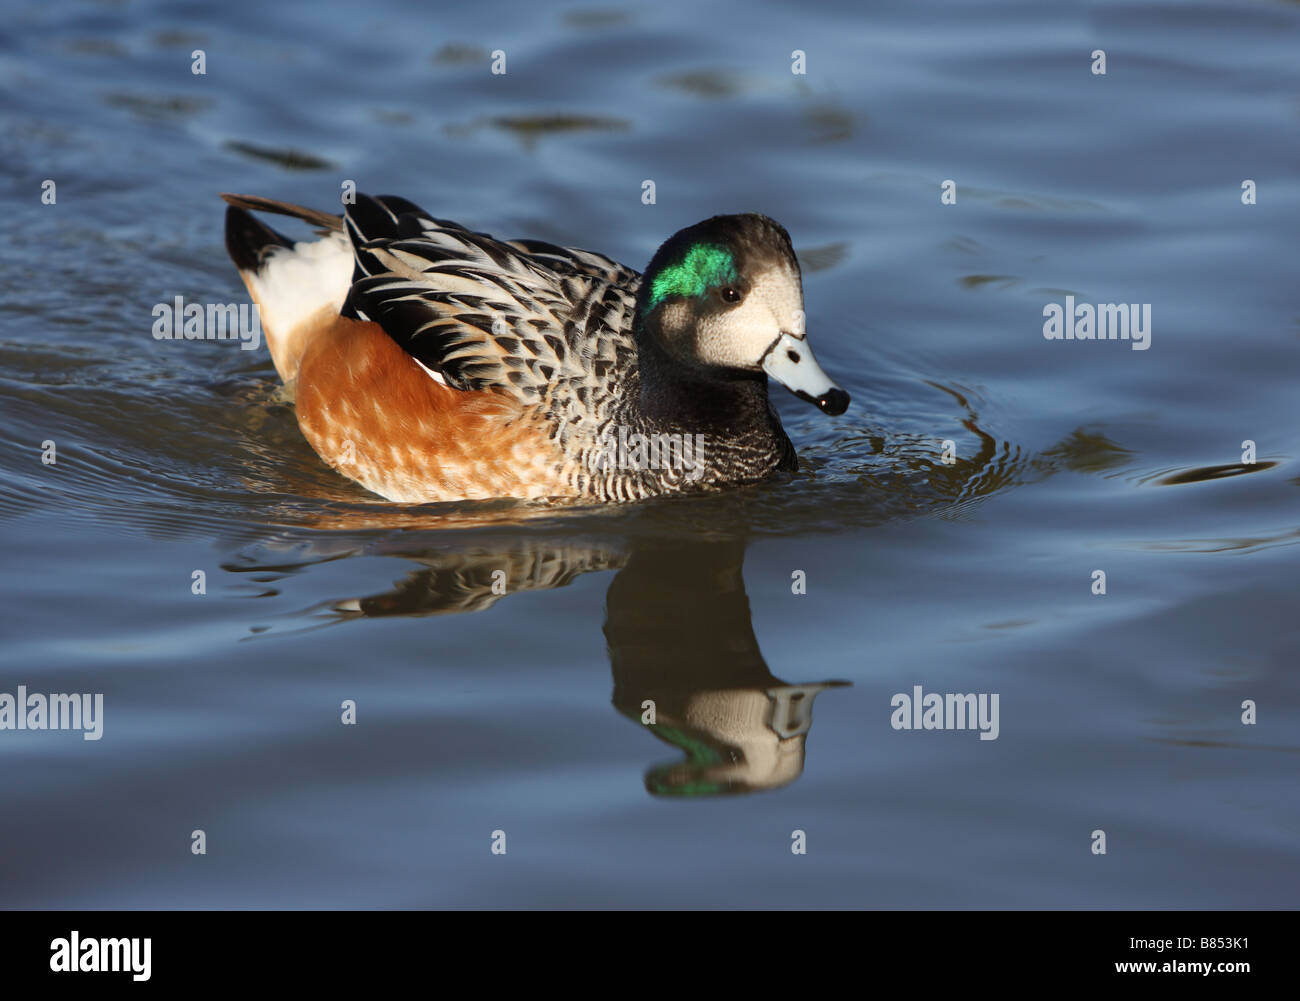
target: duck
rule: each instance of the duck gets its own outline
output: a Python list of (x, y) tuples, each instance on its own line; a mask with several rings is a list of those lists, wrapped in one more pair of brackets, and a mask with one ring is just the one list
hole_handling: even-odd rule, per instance
[[(641, 274), (601, 254), (533, 239), (500, 240), (430, 214), (404, 198), (353, 193), (337, 215), (261, 196), (226, 194), (225, 246), (255, 305), (274, 368), (292, 396), (301, 434), (326, 464), (386, 501), (408, 504), (495, 499), (627, 503), (660, 496), (728, 490), (798, 469), (797, 454), (768, 395), (769, 378), (830, 416), (844, 414), (851, 400), (816, 362), (805, 333), (801, 270), (788, 233), (777, 221), (757, 213), (718, 215), (680, 230), (664, 241)], [(253, 213), (289, 216), (315, 226), (314, 239), (292, 242)]]

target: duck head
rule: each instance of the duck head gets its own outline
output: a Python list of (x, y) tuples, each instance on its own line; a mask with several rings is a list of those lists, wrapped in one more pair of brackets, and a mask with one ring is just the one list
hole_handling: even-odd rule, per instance
[(720, 215), (677, 232), (659, 248), (646, 269), (638, 295), (637, 312), (642, 333), (679, 369), (693, 372), (699, 381), (720, 380), (740, 374), (765, 374), (831, 416), (845, 412), (850, 396), (832, 381), (815, 359), (805, 333), (801, 272), (787, 231), (773, 220), (760, 214)]

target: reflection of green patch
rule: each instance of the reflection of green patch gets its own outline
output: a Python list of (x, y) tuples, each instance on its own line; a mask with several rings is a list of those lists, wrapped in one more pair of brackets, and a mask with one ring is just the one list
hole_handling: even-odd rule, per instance
[(651, 293), (647, 301), (647, 311), (655, 308), (661, 301), (670, 296), (694, 297), (702, 295), (709, 289), (736, 280), (735, 262), (730, 252), (720, 247), (696, 243), (679, 263), (665, 267), (656, 274), (651, 283)]
[(727, 790), (723, 785), (713, 782), (698, 782), (685, 785), (675, 785), (653, 782), (650, 791), (659, 795), (670, 795), (684, 797), (715, 796)]
[[(659, 737), (685, 751), (689, 760), (687, 767), (692, 771), (699, 771), (722, 762), (724, 757), (717, 749), (690, 736), (684, 731), (663, 725), (653, 725), (649, 728)], [(647, 777), (650, 789), (654, 794), (684, 797), (715, 796), (727, 791), (727, 786), (723, 783), (707, 780), (697, 780), (682, 784), (661, 781), (660, 775), (676, 773), (681, 766), (673, 765), (665, 768), (656, 769)]]
[(699, 765), (711, 765), (719, 763), (723, 760), (721, 754), (713, 747), (689, 736), (683, 731), (663, 725), (653, 725), (649, 728), (658, 736), (687, 752), (692, 764)]

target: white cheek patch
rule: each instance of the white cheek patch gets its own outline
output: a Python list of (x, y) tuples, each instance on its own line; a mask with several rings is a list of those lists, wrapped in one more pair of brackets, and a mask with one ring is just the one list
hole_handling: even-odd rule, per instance
[(803, 331), (803, 301), (799, 277), (795, 269), (779, 264), (757, 275), (743, 301), (736, 307), (701, 321), (697, 328), (697, 350), (702, 361), (719, 366), (742, 369), (756, 369), (773, 343), (783, 332)]

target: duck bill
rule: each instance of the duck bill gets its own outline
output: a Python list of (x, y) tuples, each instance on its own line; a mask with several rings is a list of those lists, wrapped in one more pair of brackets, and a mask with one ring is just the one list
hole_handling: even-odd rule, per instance
[(762, 369), (771, 377), (800, 398), (814, 404), (825, 413), (834, 416), (844, 413), (850, 401), (849, 395), (832, 381), (819, 364), (806, 340), (784, 332), (768, 350), (761, 362)]

